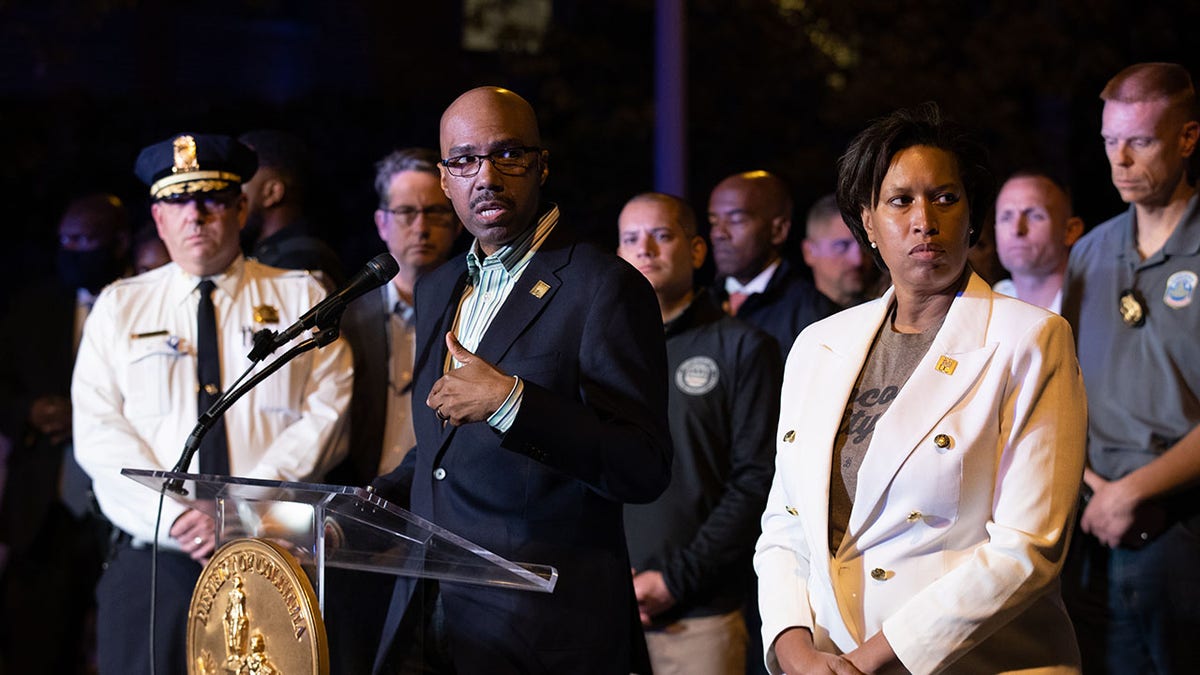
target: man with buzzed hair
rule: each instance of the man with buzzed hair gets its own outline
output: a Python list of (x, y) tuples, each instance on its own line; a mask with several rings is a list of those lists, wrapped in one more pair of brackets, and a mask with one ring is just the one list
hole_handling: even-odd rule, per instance
[(765, 171), (750, 171), (726, 177), (714, 188), (709, 199), (708, 218), (711, 226), (710, 235), (718, 277), (723, 280), (725, 306), (728, 312), (760, 328), (775, 338), (785, 359), (797, 335), (809, 324), (833, 313), (838, 308), (808, 281), (783, 257), (782, 250), (791, 228), (792, 202), (787, 185), (780, 177)]
[(1044, 172), (1021, 171), (1012, 175), (1001, 187), (996, 200), (995, 234), (996, 248), (1000, 261), (1012, 277), (995, 283), (993, 290), (1045, 308), (1057, 313), (1061, 311), (1063, 279), (1071, 246), (1083, 234), (1083, 221), (1072, 214), (1070, 194), (1064, 185)]
[(1193, 672), (1200, 659), (1200, 584), (1195, 571), (1200, 565), (1200, 372), (1200, 305), (1196, 298), (1200, 268), (1200, 209), (1193, 171), (1200, 124), (1191, 76), (1177, 63), (1141, 63), (1119, 72), (1103, 90), (1102, 135), (1114, 185), (1129, 209), (1101, 225), (1074, 244), (1067, 267), (1063, 312), (1074, 328), (1089, 404), (1088, 464), (1083, 478), (1090, 496), (1082, 512), (1075, 550), (1064, 575), (1068, 603), (1079, 638), (1085, 672), (1144, 673)]
[(440, 121), (441, 184), (463, 225), (475, 238), (467, 254), (422, 277), (415, 292), (417, 354), (413, 392), (413, 419), (417, 443), (398, 468), (373, 483), (379, 494), (509, 560), (553, 565), (561, 574), (552, 595), (439, 581), (398, 578), (375, 667), (376, 673), (642, 673), (649, 667), (634, 597), (622, 518), (623, 504), (653, 501), (670, 481), (671, 449), (667, 428), (665, 351), (658, 308), (650, 284), (628, 264), (579, 240), (555, 205), (541, 201), (540, 189), (550, 172), (533, 108), (512, 90), (482, 86), (464, 93), (447, 108)]
[(805, 237), (802, 243), (803, 260), (812, 269), (814, 286), (841, 309), (863, 302), (867, 298), (865, 291), (868, 281), (874, 281), (878, 275), (871, 272), (874, 268), (873, 258), (865, 254), (843, 219), (836, 203), (836, 195), (828, 194), (817, 200), (809, 210), (806, 221)]
[(678, 197), (648, 192), (630, 199), (618, 217), (618, 254), (648, 278), (658, 299), (667, 343), (670, 430), (674, 449), (671, 483), (666, 492), (651, 504), (625, 506), (625, 521), (634, 576), (634, 587), (656, 675), (740, 675), (745, 672), (748, 635), (742, 608), (752, 587), (749, 563), (774, 469), (772, 436), (777, 422), (782, 367), (773, 338), (724, 312), (709, 291), (694, 287), (693, 274), (708, 254), (704, 239), (697, 234), (693, 210)]

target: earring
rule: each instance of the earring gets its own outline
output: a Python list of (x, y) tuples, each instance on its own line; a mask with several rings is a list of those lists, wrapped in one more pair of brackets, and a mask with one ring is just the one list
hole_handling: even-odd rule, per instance
[(873, 249), (877, 249), (877, 245), (875, 241), (871, 240), (873, 241), (870, 241), (870, 247)]

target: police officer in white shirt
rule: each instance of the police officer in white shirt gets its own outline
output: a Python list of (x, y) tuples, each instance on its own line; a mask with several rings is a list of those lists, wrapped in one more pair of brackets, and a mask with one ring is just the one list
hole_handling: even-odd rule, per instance
[[(201, 397), (217, 395), (251, 365), (247, 357), (255, 330), (285, 328), (325, 295), (321, 285), (306, 272), (280, 270), (242, 259), (238, 236), (246, 218), (246, 201), (239, 186), (255, 172), (255, 153), (230, 137), (184, 134), (145, 148), (134, 170), (150, 187), (151, 214), (174, 263), (108, 286), (98, 298), (85, 327), (72, 385), (76, 458), (93, 479), (100, 509), (123, 534), (98, 587), (97, 654), (101, 675), (150, 672), (149, 649), (151, 542), (155, 532), (157, 496), (120, 475), (121, 468), (170, 469), (176, 462), (201, 409)], [(188, 470), (279, 480), (316, 480), (345, 454), (344, 416), (352, 385), (352, 355), (342, 340), (296, 358), (232, 406), (208, 436)], [(214, 551), (214, 523), (207, 515), (167, 500), (163, 507), (157, 565), (154, 656), (157, 675), (186, 672), (185, 627), (189, 599), (202, 565)], [(216, 373), (201, 373), (207, 361)]]

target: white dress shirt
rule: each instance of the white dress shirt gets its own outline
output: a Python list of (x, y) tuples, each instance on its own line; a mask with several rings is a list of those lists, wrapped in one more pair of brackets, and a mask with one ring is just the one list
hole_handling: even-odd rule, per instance
[[(1001, 294), (1020, 299), (1015, 284), (1011, 279), (1004, 279), (997, 282), (993, 285), (993, 291)], [(1062, 288), (1060, 287), (1051, 304), (1046, 309), (1057, 314), (1061, 314), (1062, 296)]]
[(765, 291), (774, 273), (781, 263), (781, 260), (777, 260), (765, 268), (755, 277), (746, 284), (740, 283), (737, 279), (732, 276), (727, 276), (724, 281), (724, 286), (727, 293), (731, 294), (739, 292), (748, 295), (760, 293)]

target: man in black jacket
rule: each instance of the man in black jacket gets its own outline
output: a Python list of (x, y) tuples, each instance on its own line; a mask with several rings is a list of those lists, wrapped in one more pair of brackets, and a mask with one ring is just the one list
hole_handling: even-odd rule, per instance
[(684, 201), (669, 195), (650, 193), (634, 197), (620, 213), (618, 254), (646, 276), (658, 297), (666, 335), (669, 387), (669, 421), (674, 450), (672, 480), (666, 492), (650, 505), (625, 505), (625, 521), (637, 599), (655, 674), (679, 673), (725, 675), (744, 672), (748, 637), (742, 609), (749, 590), (749, 563), (773, 472), (772, 434), (778, 415), (781, 364), (773, 338), (747, 324), (725, 315), (711, 294), (693, 286), (693, 271), (702, 265), (708, 248), (697, 233), (694, 213)]
[(793, 205), (787, 186), (780, 177), (765, 171), (751, 171), (732, 175), (721, 181), (711, 192), (708, 211), (714, 259), (718, 275), (723, 281), (725, 307), (729, 313), (765, 331), (775, 338), (785, 360), (796, 337), (807, 325), (835, 312), (838, 308), (781, 255), (790, 230)]
[(423, 276), (415, 288), (416, 338), (413, 420), (417, 443), (395, 470), (372, 483), (380, 495), (506, 559), (554, 566), (560, 573), (552, 595), (452, 582), (398, 578), (376, 665), (377, 673), (646, 673), (644, 638), (639, 631), (622, 519), (623, 504), (657, 499), (670, 479), (671, 451), (666, 418), (665, 355), (652, 289), (643, 277), (613, 255), (579, 241), (568, 218), (560, 222), (558, 206), (539, 199), (550, 168), (532, 107), (513, 91), (482, 86), (462, 94), (444, 113), (440, 124), (442, 186), (473, 241), (468, 253)]

